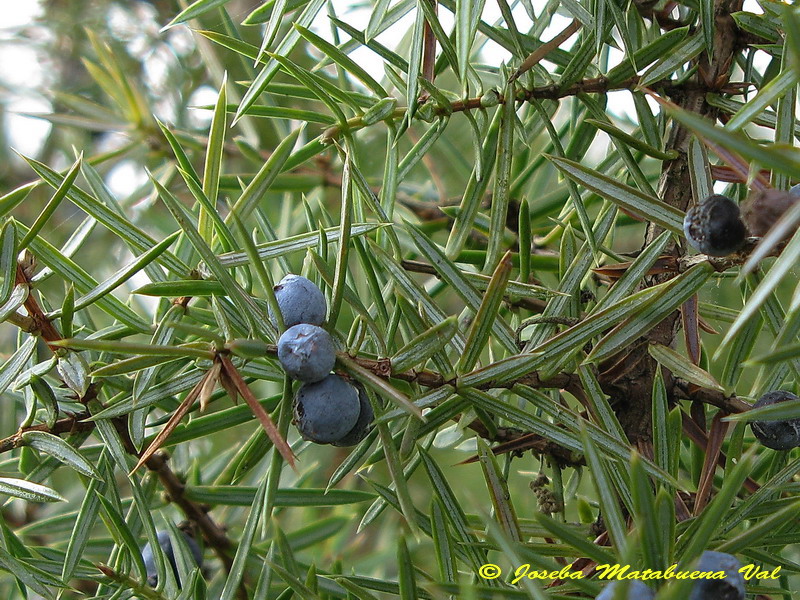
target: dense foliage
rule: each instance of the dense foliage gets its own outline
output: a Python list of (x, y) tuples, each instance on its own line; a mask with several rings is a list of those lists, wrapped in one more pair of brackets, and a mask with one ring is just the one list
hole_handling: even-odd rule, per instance
[[(42, 0), (36, 22), (2, 33), (1, 47), (24, 47), (41, 61), (27, 89), (4, 82), (6, 99), (33, 97), (51, 107), (34, 118), (52, 125), (39, 147), (25, 157), (3, 149), (0, 173), (0, 314), (2, 338), (0, 445), (0, 597), (60, 598), (593, 598), (605, 587), (594, 567), (619, 563), (637, 571), (691, 568), (706, 549), (727, 553), (778, 577), (747, 580), (748, 598), (791, 599), (800, 587), (799, 450), (773, 450), (757, 442), (747, 421), (800, 418), (800, 400), (750, 408), (764, 393), (800, 386), (800, 287), (797, 283), (800, 207), (785, 190), (800, 180), (796, 111), (800, 64), (800, 12), (789, 4), (732, 0), (496, 0), (377, 0), (359, 3), (307, 0), (156, 2)], [(304, 274), (324, 291), (338, 374), (364, 390), (376, 416), (369, 434), (353, 448), (303, 440), (292, 422), (296, 388), (278, 362), (276, 344), (284, 328), (273, 286), (288, 273)], [(700, 255), (684, 239), (684, 214), (715, 192), (743, 204), (751, 238)], [(658, 600), (687, 598), (693, 582), (653, 580)], [(199, 541), (205, 557), (200, 570), (182, 531)], [(563, 572), (555, 578), (514, 577), (528, 569)], [(163, 530), (173, 542), (168, 554), (156, 549)]]

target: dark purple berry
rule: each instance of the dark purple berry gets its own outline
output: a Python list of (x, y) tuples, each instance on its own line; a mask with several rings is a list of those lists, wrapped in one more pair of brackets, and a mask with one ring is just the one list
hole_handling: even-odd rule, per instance
[(285, 327), (290, 327), (302, 323), (320, 325), (325, 321), (327, 310), (326, 300), (320, 289), (311, 281), (304, 277), (288, 273), (274, 288), (275, 296), (283, 317)]
[(702, 203), (691, 208), (687, 211), (684, 221), (684, 232), (688, 243), (701, 252), (713, 256), (726, 256), (741, 248), (748, 233), (740, 216), (739, 206), (732, 200), (723, 195), (715, 194), (705, 199)]
[(337, 375), (331, 374), (318, 382), (303, 384), (297, 392), (294, 403), (294, 422), (303, 439), (322, 444), (328, 444), (341, 439), (351, 431), (358, 421), (360, 410), (359, 398), (355, 387)]
[[(779, 420), (761, 421), (751, 421), (751, 428), (756, 438), (766, 447), (777, 450), (788, 450), (800, 446), (800, 418)], [(754, 404), (753, 408), (758, 408), (792, 400), (798, 400), (797, 396), (789, 392), (781, 390), (777, 390), (766, 393)]]
[(745, 600), (745, 583), (743, 575), (739, 571), (743, 565), (732, 555), (726, 553), (707, 551), (702, 554), (695, 570), (701, 572), (717, 572), (721, 571), (725, 573), (724, 579), (698, 579), (693, 587), (689, 600)]
[(305, 382), (314, 382), (322, 380), (330, 373), (334, 366), (336, 357), (334, 343), (328, 332), (318, 326), (302, 323), (291, 327), (282, 334), (278, 342), (278, 357), (284, 369), (291, 378)]
[(345, 447), (354, 446), (361, 442), (370, 433), (370, 425), (374, 419), (374, 413), (365, 389), (360, 383), (354, 382), (354, 386), (357, 388), (360, 407), (358, 419), (352, 429), (343, 437), (336, 441), (332, 442), (332, 446)]
[[(176, 581), (180, 584), (180, 580), (179, 573), (170, 537), (168, 530), (157, 531), (157, 539), (163, 553), (167, 559), (173, 571)], [(147, 584), (154, 588), (158, 582), (158, 578), (155, 558), (150, 543), (147, 543), (142, 550), (142, 557), (145, 565), (147, 576)], [(203, 559), (201, 551), (196, 541), (184, 532), (181, 532), (194, 560), (196, 566), (202, 566)]]

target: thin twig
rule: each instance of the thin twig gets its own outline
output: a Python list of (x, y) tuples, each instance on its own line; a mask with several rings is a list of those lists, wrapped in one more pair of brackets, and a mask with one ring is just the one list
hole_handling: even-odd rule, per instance
[[(546, 301), (534, 298), (526, 298), (512, 297), (508, 295), (504, 295), (504, 301), (509, 305), (514, 307), (523, 308), (538, 313), (543, 312), (547, 305)], [(402, 260), (401, 265), (406, 271), (433, 275), (441, 280), (441, 276), (433, 265), (421, 261), (411, 260)]]
[(41, 335), (44, 340), (49, 343), (61, 339), (60, 333), (58, 332), (39, 305), (33, 292), (33, 287), (29, 278), (21, 264), (17, 264), (16, 271), (16, 285), (23, 284), (31, 288), (27, 298), (23, 304), (30, 318), (35, 332)]
[(544, 43), (530, 54), (521, 64), (517, 70), (510, 76), (508, 82), (512, 83), (537, 64), (550, 52), (558, 47), (580, 29), (582, 25), (579, 20), (574, 19), (566, 28), (552, 39)]
[[(424, 24), (423, 37), (423, 48), (421, 76), (428, 82), (433, 83), (435, 75), (436, 49), (437, 41), (431, 25), (426, 19)], [(432, 6), (433, 14), (437, 13), (438, 4), (437, 0), (422, 0)], [(422, 103), (426, 101), (430, 95), (428, 91), (424, 90), (420, 95), (419, 102)]]

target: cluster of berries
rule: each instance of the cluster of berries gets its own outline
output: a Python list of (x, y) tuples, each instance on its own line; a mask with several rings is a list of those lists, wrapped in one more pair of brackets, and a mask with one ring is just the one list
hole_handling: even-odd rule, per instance
[(303, 438), (316, 443), (338, 446), (354, 446), (367, 436), (374, 414), (364, 388), (356, 382), (352, 383), (331, 372), (336, 361), (336, 350), (332, 337), (321, 326), (325, 320), (327, 312), (325, 297), (317, 286), (305, 277), (288, 274), (273, 289), (286, 329), (278, 340), (278, 358), (283, 368), (290, 377), (302, 383), (293, 401), (294, 423)]
[[(733, 556), (726, 553), (707, 551), (702, 554), (695, 570), (701, 572), (717, 572), (721, 571), (725, 573), (724, 579), (698, 579), (692, 589), (689, 600), (745, 600), (745, 585), (744, 576), (740, 573), (741, 563)], [(639, 580), (629, 580), (625, 600), (653, 600), (656, 594), (653, 589)], [(623, 583), (619, 581), (615, 581), (610, 584), (597, 596), (595, 600), (616, 600), (616, 590), (622, 587)]]

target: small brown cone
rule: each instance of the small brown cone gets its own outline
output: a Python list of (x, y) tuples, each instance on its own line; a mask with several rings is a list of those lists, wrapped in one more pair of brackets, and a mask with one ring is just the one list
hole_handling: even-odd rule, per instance
[(785, 191), (773, 189), (768, 189), (754, 192), (745, 202), (742, 206), (742, 217), (750, 236), (763, 237), (788, 209), (792, 207), (800, 198)]

